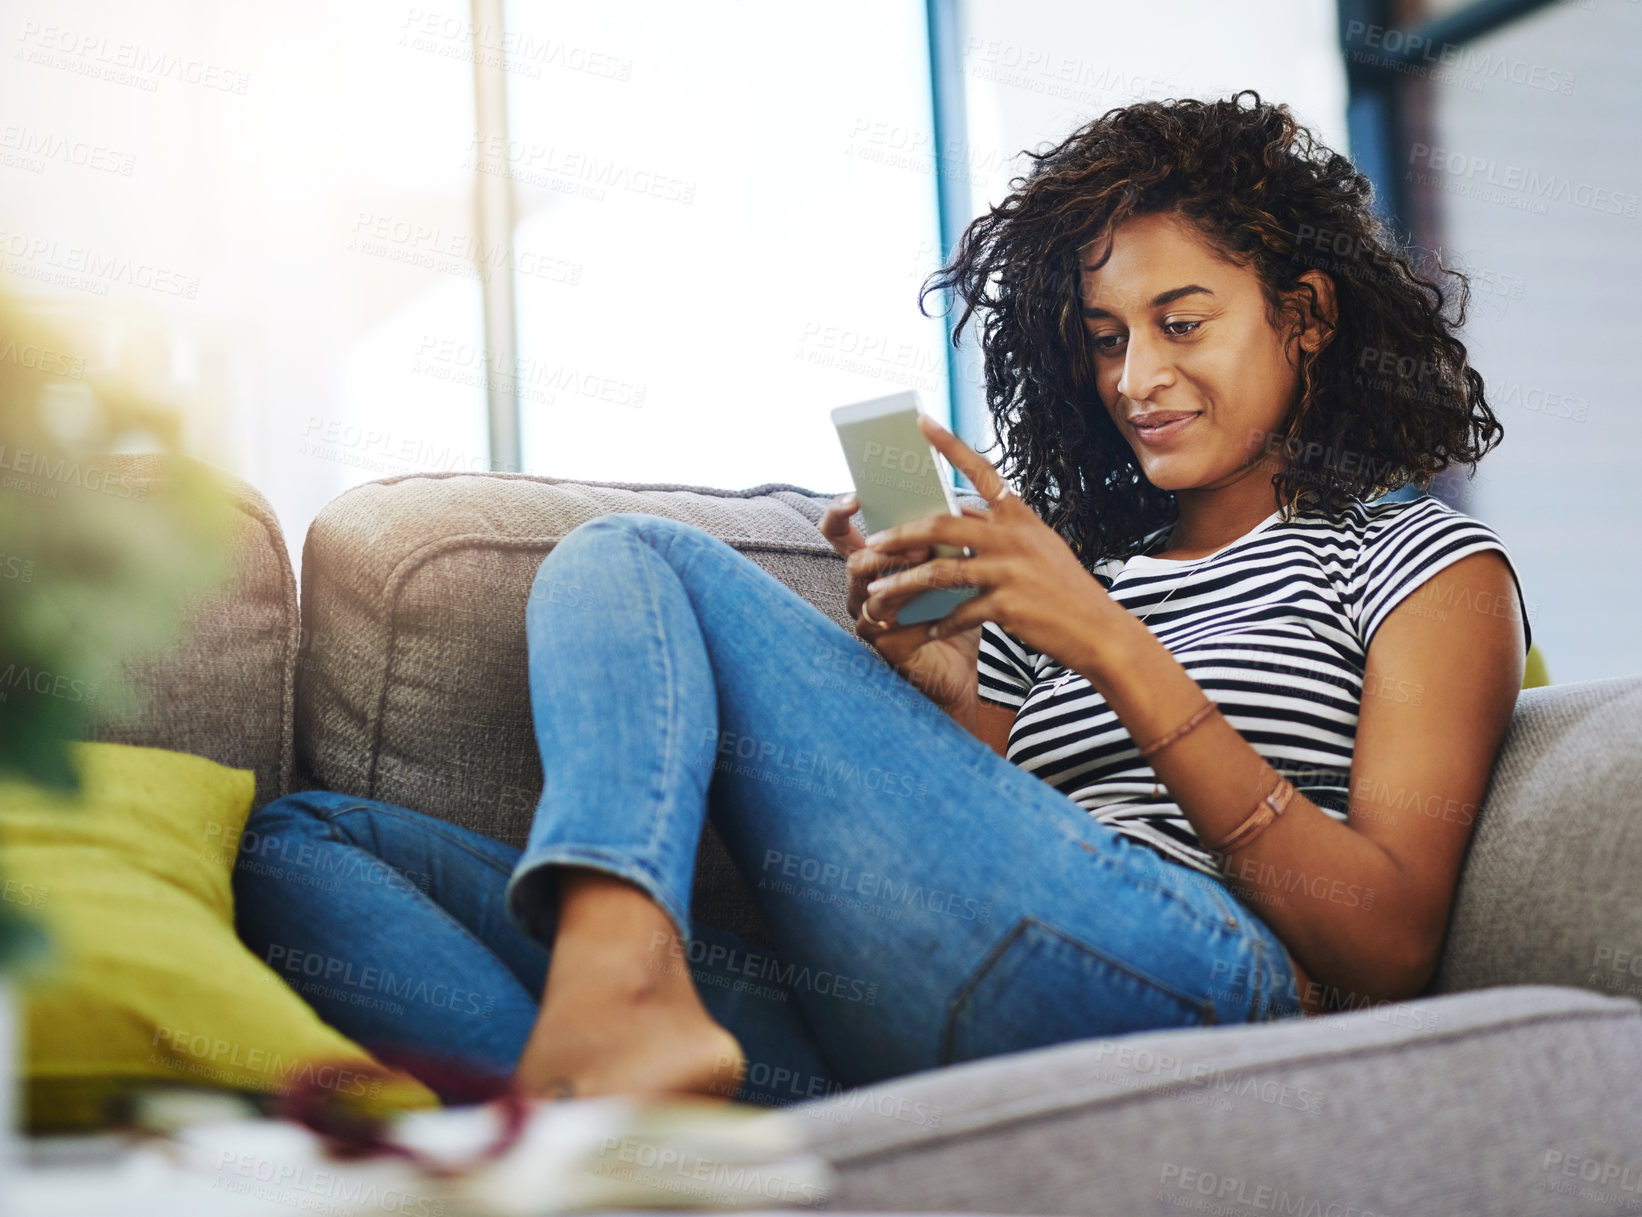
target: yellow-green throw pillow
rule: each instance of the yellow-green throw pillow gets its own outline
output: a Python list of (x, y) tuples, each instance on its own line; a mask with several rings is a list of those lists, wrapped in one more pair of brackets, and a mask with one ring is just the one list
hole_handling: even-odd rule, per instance
[(104, 1120), (109, 1098), (131, 1083), (163, 1080), (276, 1092), (309, 1079), (337, 1093), (392, 1107), (437, 1107), (434, 1094), (403, 1074), (391, 1084), (378, 1080), (373, 1056), (324, 1022), (280, 977), (239, 942), (234, 929), (230, 878), (240, 834), (253, 802), (254, 774), (176, 752), (103, 743), (74, 744), (82, 792), (69, 798), (18, 782), (0, 784), (0, 882), (52, 936), (52, 954), (44, 969), (22, 983), (26, 1120), (34, 1131), (92, 1126)]
[(1521, 688), (1525, 689), (1548, 686), (1552, 683), (1542, 654), (1539, 650), (1538, 643), (1530, 645), (1525, 661), (1524, 677)]

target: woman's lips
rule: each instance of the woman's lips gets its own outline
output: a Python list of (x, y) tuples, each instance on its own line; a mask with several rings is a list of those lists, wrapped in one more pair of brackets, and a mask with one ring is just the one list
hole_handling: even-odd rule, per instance
[(1129, 421), (1132, 430), (1141, 443), (1151, 446), (1163, 445), (1171, 442), (1198, 417), (1195, 413), (1186, 415), (1176, 415), (1169, 421), (1163, 422), (1159, 425), (1143, 425), (1149, 423), (1148, 416), (1140, 416)]

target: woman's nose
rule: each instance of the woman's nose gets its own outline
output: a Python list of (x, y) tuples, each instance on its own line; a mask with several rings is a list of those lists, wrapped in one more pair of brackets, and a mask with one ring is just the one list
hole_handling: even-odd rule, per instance
[(1157, 344), (1131, 335), (1126, 349), (1122, 373), (1117, 388), (1120, 395), (1132, 401), (1146, 401), (1160, 388), (1173, 382), (1172, 366), (1165, 351)]

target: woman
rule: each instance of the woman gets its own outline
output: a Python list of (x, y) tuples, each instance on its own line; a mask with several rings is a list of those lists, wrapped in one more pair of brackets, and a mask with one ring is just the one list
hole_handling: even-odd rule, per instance
[[(573, 530), (540, 565), (527, 614), (532, 704), (546, 781), (523, 852), (402, 808), (320, 791), (281, 798), (252, 817), (243, 852), (286, 862), (236, 871), (240, 933), (344, 1033), (385, 1054), (462, 1063), (545, 1095), (697, 1092), (779, 1103), (952, 1062), (1081, 1038), (1176, 1026), (1272, 1019), (1415, 996), (1434, 971), (1471, 825), (1514, 705), (1528, 640), (1507, 552), (1492, 530), (1434, 500), (1365, 502), (1485, 453), (1502, 435), (1436, 287), (1419, 276), (1369, 213), (1369, 183), (1276, 108), (1244, 94), (1218, 102), (1141, 103), (1109, 112), (1042, 156), (1012, 196), (970, 226), (951, 265), (933, 279), (983, 315), (987, 396), (1020, 496), (976, 452), (927, 419), (925, 431), (988, 504), (861, 538), (849, 525), (852, 497), (836, 500), (819, 526), (847, 563), (856, 633), (886, 662), (860, 665), (863, 644), (725, 543), (692, 526), (642, 513), (602, 515)], [(703, 818), (711, 817), (780, 946), (767, 952), (690, 920), (690, 882)], [(973, 584), (981, 593), (932, 626), (896, 624), (896, 611), (924, 587)], [(969, 547), (969, 558), (927, 560), (937, 542)], [(302, 870), (378, 878), (306, 883)]]

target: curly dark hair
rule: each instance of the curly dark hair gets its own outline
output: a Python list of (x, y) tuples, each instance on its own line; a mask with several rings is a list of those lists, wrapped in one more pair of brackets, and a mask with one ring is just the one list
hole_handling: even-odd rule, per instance
[[(968, 225), (950, 262), (923, 282), (918, 301), (937, 291), (951, 292), (964, 303), (951, 342), (979, 310), (988, 409), (1003, 450), (1002, 472), (1086, 564), (1133, 553), (1145, 535), (1177, 519), (1176, 495), (1150, 483), (1098, 397), (1093, 351), (1080, 315), (1078, 259), (1093, 243), (1104, 242), (1103, 265), (1115, 226), (1132, 216), (1173, 211), (1189, 221), (1226, 257), (1257, 272), (1273, 326), (1300, 319), (1302, 300), (1316, 308), (1316, 293), (1299, 276), (1316, 268), (1332, 276), (1338, 322), (1319, 352), (1300, 352), (1297, 368), (1303, 389), (1286, 414), (1284, 434), (1267, 438), (1265, 451), (1287, 458), (1272, 479), (1277, 502), (1287, 519), (1307, 500), (1327, 514), (1411, 483), (1423, 488), (1450, 463), (1473, 467), (1504, 435), (1456, 333), (1464, 322), (1470, 287), (1464, 275), (1426, 259), (1371, 211), (1372, 185), (1347, 158), (1324, 147), (1288, 110), (1247, 89), (1224, 99), (1147, 101), (1109, 110), (1045, 152), (1026, 152), (1035, 162), (1003, 202)], [(1424, 271), (1458, 280), (1451, 298)]]

